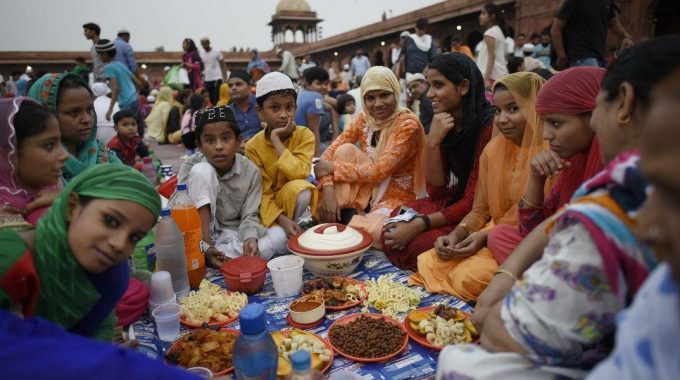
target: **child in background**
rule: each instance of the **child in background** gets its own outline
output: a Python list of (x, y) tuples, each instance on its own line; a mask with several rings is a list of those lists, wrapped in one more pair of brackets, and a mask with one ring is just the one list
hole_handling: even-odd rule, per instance
[(196, 113), (196, 136), (197, 144), (201, 151), (188, 159), (181, 165), (178, 176), (180, 182), (186, 183), (190, 197), (198, 209), (202, 225), (202, 240), (210, 246), (205, 252), (209, 265), (218, 267), (225, 258), (236, 258), (244, 255), (259, 256), (267, 260), (276, 254), (286, 253), (287, 236), (282, 227), (276, 226), (266, 229), (260, 223), (259, 210), (262, 193), (262, 177), (257, 166), (237, 152), (241, 144), (240, 130), (233, 112), (227, 105), (202, 109)]
[(205, 99), (202, 95), (194, 94), (189, 99), (189, 104), (185, 106), (184, 113), (181, 124), (181, 132), (182, 136), (181, 139), (186, 149), (187, 156), (192, 156), (195, 152), (196, 147), (195, 128), (195, 116), (196, 112), (204, 107), (205, 103)]
[(141, 158), (149, 156), (149, 151), (147, 146), (137, 132), (137, 123), (134, 112), (128, 109), (117, 112), (113, 117), (114, 121), (114, 128), (116, 135), (107, 143), (107, 148), (114, 152), (119, 159), (125, 164), (129, 166), (135, 166), (136, 158), (137, 154)]
[(329, 76), (327, 71), (319, 67), (311, 67), (303, 72), (305, 87), (299, 94), (297, 101), (297, 109), (294, 116), (294, 123), (301, 126), (305, 126), (311, 130), (315, 138), (315, 147), (314, 156), (318, 158), (321, 154), (321, 130), (320, 132), (321, 118), (325, 114), (324, 101), (324, 96), (327, 91)]
[(347, 94), (342, 94), (337, 97), (337, 111), (340, 116), (339, 119), (338, 129), (341, 134), (344, 130), (345, 126), (349, 123), (349, 121), (354, 114), (356, 109), (356, 104), (354, 99), (351, 95)]
[(247, 142), (245, 152), (247, 158), (260, 168), (262, 176), (262, 197), (260, 207), (260, 215), (262, 223), (266, 228), (277, 224), (283, 228), (289, 237), (302, 232), (299, 222), (308, 207), (316, 208), (317, 190), (314, 185), (305, 180), (311, 174), (311, 161), (315, 148), (314, 135), (309, 129), (296, 125), (293, 119), (296, 111), (296, 93), (291, 78), (279, 72), (273, 72), (263, 76), (257, 84), (256, 90), (257, 112), (266, 127)]

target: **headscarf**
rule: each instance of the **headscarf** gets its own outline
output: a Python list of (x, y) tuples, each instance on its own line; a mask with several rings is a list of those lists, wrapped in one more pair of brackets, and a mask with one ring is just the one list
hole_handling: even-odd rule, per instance
[[(530, 173), (530, 161), (538, 152), (548, 149), (548, 143), (543, 140), (543, 126), (535, 110), (535, 105), (538, 93), (545, 81), (542, 77), (532, 72), (519, 72), (502, 77), (494, 83), (494, 93), (501, 84), (510, 91), (519, 107), (520, 112), (526, 120), (526, 124), (521, 146), (517, 146), (515, 142), (500, 135), (493, 137), (491, 142), (487, 145), (487, 149), (493, 149), (495, 158), (503, 159), (499, 162), (490, 162), (487, 171), (487, 199), (490, 209), (501, 210), (510, 210), (518, 204), (519, 200), (524, 193)], [(517, 216), (516, 212), (509, 216), (513, 218), (513, 223), (507, 224), (516, 224)], [(503, 194), (491, 189), (504, 189)], [(545, 187), (550, 188), (552, 181), (548, 181)], [(494, 220), (498, 223), (505, 223), (505, 220)], [(498, 193), (496, 198), (490, 195)]]
[(486, 101), (484, 81), (482, 75), (475, 62), (464, 54), (453, 52), (439, 55), (433, 58), (428, 67), (436, 70), (449, 79), (461, 76), (470, 82), (468, 93), (463, 98), (463, 118), (462, 122), (463, 129), (459, 131), (452, 130), (445, 137), (441, 144), (441, 150), (445, 155), (449, 167), (457, 167), (456, 177), (458, 181), (454, 202), (463, 196), (469, 176), (474, 165), (478, 138), (482, 130), (494, 117), (494, 108)]
[[(595, 107), (595, 100), (600, 89), (600, 84), (606, 71), (601, 68), (583, 66), (568, 69), (557, 74), (547, 81), (540, 91), (536, 103), (536, 112), (541, 115), (550, 114), (577, 115), (592, 112)], [(568, 202), (578, 187), (586, 180), (598, 173), (603, 167), (600, 155), (599, 145), (596, 138), (593, 138), (589, 150), (569, 158), (570, 166), (561, 171), (553, 190), (558, 196), (557, 204), (554, 205), (555, 211)]]
[(227, 105), (231, 102), (230, 91), (229, 93), (228, 83), (223, 83), (220, 85), (219, 92), (219, 98), (216, 105), (218, 106), (222, 106)]
[(252, 76), (252, 73), (251, 73), (253, 69), (258, 69), (262, 71), (265, 75), (271, 71), (267, 63), (261, 57), (258, 51), (254, 49), (255, 57), (248, 64), (246, 69), (247, 73), (251, 74)]
[[(96, 137), (97, 131), (96, 115), (93, 112), (93, 126), (88, 140), (77, 144), (77, 155), (70, 154), (63, 169), (63, 177), (65, 181), (69, 181), (86, 169), (91, 166), (100, 163), (120, 163), (120, 161), (112, 151), (108, 150), (105, 145), (98, 141)], [(92, 95), (90, 89), (82, 78), (78, 75), (70, 73), (63, 74), (55, 73), (48, 73), (36, 81), (31, 87), (29, 93), (29, 97), (45, 105), (57, 116), (57, 99), (59, 92), (59, 87), (61, 82), (66, 79), (71, 79), (81, 83), (84, 88)]]
[(159, 142), (165, 142), (166, 136), (166, 128), (170, 112), (174, 104), (172, 89), (166, 86), (163, 86), (158, 93), (154, 104), (148, 116), (146, 117), (145, 122), (147, 126), (146, 136), (154, 139)]
[[(405, 115), (414, 119), (421, 127), (419, 131), (419, 146), (415, 147), (417, 153), (415, 158), (416, 162), (414, 177), (414, 181), (416, 196), (421, 198), (425, 193), (425, 178), (424, 174), (425, 152), (425, 137), (424, 130), (417, 116), (408, 109), (399, 106), (400, 86), (398, 80), (394, 74), (389, 68), (382, 66), (372, 66), (364, 75), (361, 82), (361, 100), (363, 108), (362, 112), (369, 128), (372, 132), (380, 131), (380, 136), (375, 151), (374, 162), (378, 162), (382, 154), (385, 149), (390, 136), (394, 129), (397, 120), (400, 116)], [(394, 112), (384, 120), (377, 120), (368, 112), (365, 104), (364, 97), (367, 93), (376, 90), (387, 91), (394, 94), (396, 105)], [(375, 186), (372, 199), (376, 200), (380, 198)]]
[(191, 38), (187, 38), (182, 42), (186, 42), (189, 46), (183, 54), (182, 59), (183, 62), (199, 62), (201, 71), (204, 70), (204, 64), (197, 49), (195, 42)]
[[(115, 304), (125, 291), (128, 283), (128, 278), (115, 277), (116, 283), (96, 289), (94, 284), (101, 278), (111, 278), (113, 274), (127, 274), (127, 263), (124, 262), (100, 274), (86, 273), (76, 260), (69, 245), (67, 215), (69, 208), (68, 204), (72, 193), (96, 199), (119, 200), (134, 202), (148, 209), (154, 216), (154, 220), (159, 217), (161, 206), (160, 197), (147, 178), (138, 171), (130, 167), (122, 165), (94, 165), (81, 173), (69, 183), (55, 200), (48, 212), (39, 220), (36, 231), (33, 259), (41, 280), (36, 313), (72, 331), (77, 330), (85, 335), (94, 331), (114, 309)], [(100, 318), (88, 318), (88, 326), (83, 326), (80, 321), (94, 312)]]
[[(31, 222), (31, 217), (26, 217), (13, 210), (24, 210), (29, 203), (34, 200), (41, 189), (25, 189), (20, 186), (18, 175), (18, 144), (14, 120), (23, 102), (33, 103), (37, 102), (25, 97), (0, 99), (0, 145), (0, 215), (0, 223), (3, 227), (17, 229), (32, 228), (27, 219)], [(61, 184), (57, 183), (49, 188), (59, 188)], [(5, 209), (8, 205), (12, 209)]]

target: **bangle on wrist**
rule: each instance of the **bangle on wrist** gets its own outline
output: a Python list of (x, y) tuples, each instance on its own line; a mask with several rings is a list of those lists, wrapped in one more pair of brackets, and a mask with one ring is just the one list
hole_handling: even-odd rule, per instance
[(506, 275), (511, 278), (515, 281), (518, 281), (518, 279), (517, 275), (513, 272), (507, 269), (502, 268), (498, 268), (495, 272), (494, 274), (502, 274)]
[(467, 227), (467, 223), (462, 222), (458, 224), (458, 227), (462, 228), (466, 234), (466, 238), (469, 234), (470, 235), (471, 232), (468, 226)]
[(527, 201), (525, 197), (523, 196), (521, 199), (519, 206), (521, 208), (526, 208), (523, 206), (527, 206), (530, 208), (536, 209), (540, 209), (543, 208), (542, 205), (536, 205), (532, 203)]
[(431, 229), (431, 223), (430, 219), (428, 215), (421, 215), (417, 217), (420, 218), (423, 222), (425, 226), (425, 232), (430, 231)]

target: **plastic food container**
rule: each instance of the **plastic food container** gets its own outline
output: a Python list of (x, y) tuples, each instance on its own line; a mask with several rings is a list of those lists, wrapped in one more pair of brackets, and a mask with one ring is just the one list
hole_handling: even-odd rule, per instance
[(254, 294), (260, 291), (264, 285), (267, 268), (267, 262), (259, 257), (249, 256), (245, 256), (224, 262), (221, 269), (226, 285), (229, 290), (236, 291), (248, 294)]
[(299, 298), (298, 298), (291, 303), (289, 307), (290, 318), (295, 322), (302, 325), (311, 324), (320, 320), (325, 317), (325, 306), (323, 297), (313, 296), (304, 296)]
[(353, 272), (361, 261), (364, 252), (372, 246), (373, 240), (368, 232), (337, 223), (327, 223), (319, 225), (291, 238), (288, 243), (288, 247), (291, 252), (305, 259), (304, 267), (313, 274), (324, 277), (345, 276)]

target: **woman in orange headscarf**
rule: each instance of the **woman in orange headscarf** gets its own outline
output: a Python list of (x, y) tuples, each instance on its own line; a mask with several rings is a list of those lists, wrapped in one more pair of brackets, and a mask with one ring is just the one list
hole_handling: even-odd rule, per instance
[(315, 168), (322, 197), (316, 212), (322, 222), (349, 221), (350, 226), (364, 228), (372, 234), (375, 248), (379, 248), (383, 222), (394, 208), (425, 194), (425, 178), (424, 171), (425, 139), (424, 129), (417, 116), (409, 110), (399, 106), (400, 85), (392, 70), (382, 66), (374, 66), (366, 72), (361, 83), (361, 99), (364, 110), (350, 122), (343, 132), (328, 148)]
[[(472, 302), (484, 290), (497, 268), (497, 264), (486, 245), (488, 231), (496, 224), (507, 224), (516, 226), (518, 222), (517, 204), (524, 193), (529, 175), (529, 162), (538, 152), (546, 149), (547, 145), (543, 140), (543, 129), (535, 110), (536, 97), (544, 81), (539, 75), (530, 72), (519, 72), (502, 78), (494, 83), (493, 100), (495, 111), (494, 124), (500, 133), (494, 137), (485, 148), (481, 155), (475, 199), (472, 210), (449, 235), (438, 238), (435, 243), (435, 248), (418, 256), (418, 273), (410, 277), (413, 282), (424, 285), (429, 292), (450, 294)], [(553, 182), (548, 181), (547, 190)]]
[[(487, 244), (498, 264), (502, 264), (527, 234), (568, 202), (578, 187), (602, 169), (599, 146), (590, 125), (590, 118), (605, 70), (600, 68), (583, 66), (568, 69), (552, 77), (540, 90), (536, 104), (536, 111), (544, 124), (543, 137), (549, 144), (550, 148), (537, 154), (530, 162), (531, 172), (525, 193), (519, 204), (519, 223), (517, 227), (500, 223), (489, 232)], [(543, 190), (547, 179), (559, 173), (559, 177), (548, 196), (544, 198)]]

